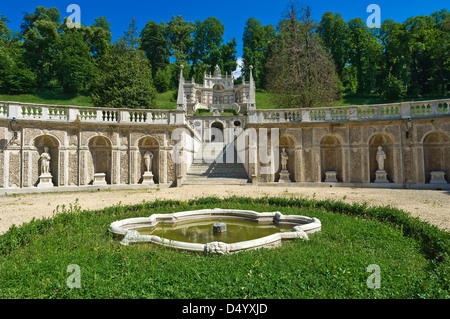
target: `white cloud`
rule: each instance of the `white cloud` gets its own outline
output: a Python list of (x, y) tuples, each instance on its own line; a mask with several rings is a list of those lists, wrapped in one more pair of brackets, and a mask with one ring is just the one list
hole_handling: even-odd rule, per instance
[(237, 78), (241, 76), (242, 72), (243, 63), (243, 59), (242, 57), (238, 57), (237, 60), (237, 67), (235, 71), (233, 73), (234, 78)]

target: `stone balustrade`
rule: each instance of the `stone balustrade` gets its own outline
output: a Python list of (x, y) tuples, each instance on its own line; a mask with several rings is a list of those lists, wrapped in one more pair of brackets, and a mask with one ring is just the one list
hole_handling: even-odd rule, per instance
[(283, 123), (290, 122), (337, 122), (352, 121), (381, 120), (400, 119), (443, 116), (450, 115), (450, 99), (412, 102), (407, 102), (388, 104), (338, 107), (309, 108), (287, 109), (253, 110), (248, 110), (248, 123), (257, 124)]
[(11, 102), (0, 102), (0, 118), (6, 118), (11, 119), (14, 117), (18, 120), (61, 122), (95, 123), (116, 124), (159, 124), (166, 125), (170, 124), (177, 125), (184, 125), (186, 121), (185, 111), (181, 110), (133, 109), (122, 109), (106, 108), (86, 107), (70, 106), (48, 105)]

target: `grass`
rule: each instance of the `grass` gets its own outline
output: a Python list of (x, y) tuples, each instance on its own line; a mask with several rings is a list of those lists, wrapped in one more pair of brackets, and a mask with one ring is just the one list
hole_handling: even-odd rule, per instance
[[(290, 198), (260, 198), (230, 197), (223, 200), (211, 197), (186, 201), (158, 201), (126, 206), (116, 206), (96, 211), (84, 211), (75, 203), (59, 209), (60, 213), (51, 218), (33, 221), (19, 228), (13, 227), (0, 238), (0, 298), (156, 298), (207, 299), (277, 298), (285, 299), (308, 298), (386, 298), (449, 298), (450, 283), (449, 242), (450, 234), (392, 207), (369, 208), (364, 205), (348, 204), (336, 201), (323, 201)], [(320, 218), (323, 231), (312, 235), (308, 241), (295, 240), (275, 249), (260, 249), (222, 256), (191, 253), (147, 244), (123, 246), (108, 231), (109, 223), (119, 219), (144, 216), (155, 213), (171, 213), (186, 210), (217, 207), (247, 209), (258, 211), (279, 211), (285, 214), (297, 214)], [(72, 264), (80, 265), (81, 273), (81, 288), (67, 288), (68, 275), (67, 267)], [(381, 288), (369, 289), (366, 281), (371, 274), (366, 268), (373, 264), (379, 265), (381, 272)]]
[(93, 106), (91, 99), (88, 95), (71, 95), (65, 94), (61, 92), (57, 92), (48, 90), (37, 91), (35, 94), (24, 94), (12, 95), (0, 94), (0, 101), (10, 101), (26, 103), (46, 104), (57, 105), (89, 106)]
[[(33, 94), (28, 94), (10, 95), (0, 94), (0, 101), (10, 101), (41, 104), (62, 105), (87, 106), (93, 106), (91, 99), (88, 95), (78, 95), (74, 96), (65, 94), (61, 92), (56, 92), (48, 90), (43, 90)], [(344, 97), (332, 104), (332, 106), (368, 105), (375, 104), (395, 103), (405, 101), (411, 101), (411, 99), (396, 100), (388, 101), (380, 97)], [(280, 105), (277, 105), (272, 94), (265, 91), (257, 91), (255, 96), (256, 100), (257, 109), (269, 109), (284, 108)], [(173, 90), (162, 93), (158, 93), (156, 99), (156, 108), (161, 109), (176, 109), (176, 100), (174, 97), (174, 90)], [(446, 97), (433, 97), (435, 98), (426, 97), (413, 99), (416, 101), (438, 99)], [(201, 114), (204, 116), (209, 116), (205, 114)]]
[[(10, 101), (26, 103), (46, 104), (55, 105), (62, 105), (85, 106), (93, 107), (93, 104), (89, 95), (74, 95), (76, 96), (56, 92), (48, 90), (39, 91), (34, 94), (24, 94), (12, 95), (0, 94), (0, 101)], [(173, 98), (173, 91), (169, 91), (164, 93), (158, 93), (156, 98), (157, 108), (160, 109), (176, 109), (176, 102)]]

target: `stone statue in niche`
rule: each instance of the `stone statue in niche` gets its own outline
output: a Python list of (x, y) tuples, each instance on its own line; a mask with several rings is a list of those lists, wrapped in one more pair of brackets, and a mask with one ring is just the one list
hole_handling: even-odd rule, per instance
[(385, 153), (382, 148), (382, 146), (380, 146), (379, 145), (378, 150), (376, 157), (376, 161), (378, 162), (378, 170), (384, 170), (384, 163), (386, 159), (386, 157)]
[(44, 151), (41, 155), (40, 157), (41, 163), (41, 174), (39, 177), (39, 181), (38, 188), (42, 188), (53, 187), (52, 176), (50, 172), (50, 165), (51, 157), (49, 153), (49, 147), (44, 147)]
[(290, 183), (291, 181), (289, 177), (290, 174), (288, 170), (287, 169), (287, 165), (289, 157), (287, 153), (285, 148), (282, 148), (281, 157), (281, 164), (282, 168), (280, 172), (280, 177), (278, 182), (281, 183)]
[(151, 172), (152, 168), (152, 165), (153, 153), (148, 151), (144, 153), (144, 163), (146, 168), (146, 172)]
[(51, 158), (49, 153), (49, 149), (48, 147), (44, 147), (44, 151), (41, 155), (40, 157), (41, 161), (41, 174), (50, 174), (50, 162)]
[(144, 160), (145, 171), (143, 175), (142, 184), (145, 185), (153, 185), (154, 183), (153, 178), (152, 167), (153, 153), (149, 151), (146, 151), (144, 154), (143, 158)]
[(376, 176), (375, 183), (389, 183), (388, 179), (387, 178), (387, 173), (384, 168), (385, 166), (386, 155), (382, 148), (382, 146), (379, 146), (378, 149), (376, 156), (376, 160), (378, 164), (378, 169), (375, 173)]
[(286, 152), (285, 148), (282, 148), (281, 158), (282, 170), (287, 170), (287, 163), (289, 158), (287, 153)]

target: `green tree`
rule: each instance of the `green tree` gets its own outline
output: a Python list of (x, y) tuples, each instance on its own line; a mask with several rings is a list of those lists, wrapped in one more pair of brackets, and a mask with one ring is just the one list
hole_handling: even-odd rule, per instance
[(24, 22), (21, 27), (22, 28), (21, 35), (23, 39), (24, 56), (24, 60), (27, 66), (33, 73), (37, 75), (37, 83), (40, 88), (52, 86), (51, 82), (54, 78), (55, 74), (56, 49), (55, 48), (58, 40), (60, 23), (60, 18), (58, 8), (51, 8), (37, 7), (33, 14), (25, 13)]
[(311, 11), (309, 7), (298, 9), (297, 4), (291, 1), (284, 14), (285, 20), (279, 26), (279, 34), (268, 62), (268, 87), (275, 95), (276, 100), (284, 107), (311, 107), (334, 101), (337, 97), (337, 77), (331, 56), (322, 46), (318, 35), (314, 32), (315, 24), (311, 17)]
[(191, 58), (193, 68), (201, 61), (207, 66), (207, 72), (214, 72), (216, 66), (219, 62), (221, 57), (220, 52), (225, 27), (216, 17), (208, 17), (203, 21), (197, 20), (193, 34), (193, 42)]
[(13, 34), (6, 24), (10, 21), (4, 16), (0, 14), (0, 92), (9, 94), (32, 93), (36, 87), (36, 75), (24, 66), (23, 62), (23, 45), (19, 38)]
[(193, 42), (192, 33), (195, 28), (193, 22), (183, 20), (182, 16), (173, 17), (171, 21), (167, 22), (167, 26), (165, 29), (165, 35), (169, 42), (169, 50), (170, 54), (175, 60), (178, 65), (182, 61), (188, 61), (190, 55)]
[(357, 93), (360, 95), (369, 95), (376, 94), (378, 88), (380, 73), (380, 63), (382, 56), (382, 44), (371, 30), (361, 18), (349, 20), (348, 25), (349, 30), (348, 34), (350, 53), (350, 63), (356, 68), (357, 88)]
[(234, 39), (233, 37), (230, 41), (225, 44), (221, 45), (220, 52), (220, 61), (219, 65), (223, 73), (230, 75), (236, 70), (237, 66), (237, 52), (236, 47), (237, 45), (235, 37)]
[(141, 49), (145, 52), (148, 59), (149, 59), (152, 70), (152, 73), (153, 79), (159, 70), (161, 74), (165, 73), (165, 67), (170, 63), (169, 40), (165, 37), (166, 31), (166, 25), (162, 22), (159, 24), (153, 21), (148, 21), (145, 27), (141, 32)]
[(270, 24), (263, 27), (260, 21), (254, 18), (249, 18), (246, 23), (243, 35), (243, 69), (242, 71), (244, 79), (249, 80), (249, 66), (252, 65), (253, 67), (252, 73), (256, 83), (256, 87), (261, 88), (265, 88), (266, 84), (266, 76), (267, 72), (266, 67), (267, 58), (269, 54), (269, 49), (275, 38), (276, 34), (275, 28)]
[(112, 36), (111, 31), (111, 26), (105, 17), (97, 17), (93, 25), (89, 27), (84, 29), (85, 33), (84, 37), (84, 41), (89, 45), (92, 56), (97, 59), (105, 55), (111, 47)]
[(89, 29), (83, 26), (81, 29), (76, 28), (70, 29), (66, 29), (64, 33), (59, 36), (56, 48), (58, 52), (56, 61), (55, 62), (55, 72), (58, 79), (64, 92), (71, 94), (76, 94), (82, 91), (87, 91), (89, 90), (96, 72), (96, 67), (94, 63), (94, 58), (92, 57), (89, 45), (85, 42), (84, 37), (85, 33), (83, 29)]
[(153, 85), (149, 64), (144, 52), (140, 50), (135, 50), (126, 46), (123, 42), (114, 44), (112, 49), (102, 61), (99, 74), (91, 94), (91, 97), (94, 105), (99, 107), (122, 108), (154, 108), (156, 105), (156, 91)]
[(327, 12), (323, 14), (321, 22), (319, 26), (318, 31), (325, 46), (331, 54), (335, 63), (337, 72), (340, 77), (344, 69), (349, 60), (349, 43), (347, 39), (348, 35), (348, 27), (341, 15), (338, 13)]
[(123, 37), (118, 39), (113, 45), (112, 48), (105, 57), (101, 59), (100, 71), (91, 94), (91, 98), (94, 105), (99, 107), (122, 108), (154, 108), (156, 105), (156, 90), (153, 84), (149, 62), (145, 55), (144, 51), (138, 49), (139, 41), (137, 37), (137, 28), (133, 20)]

